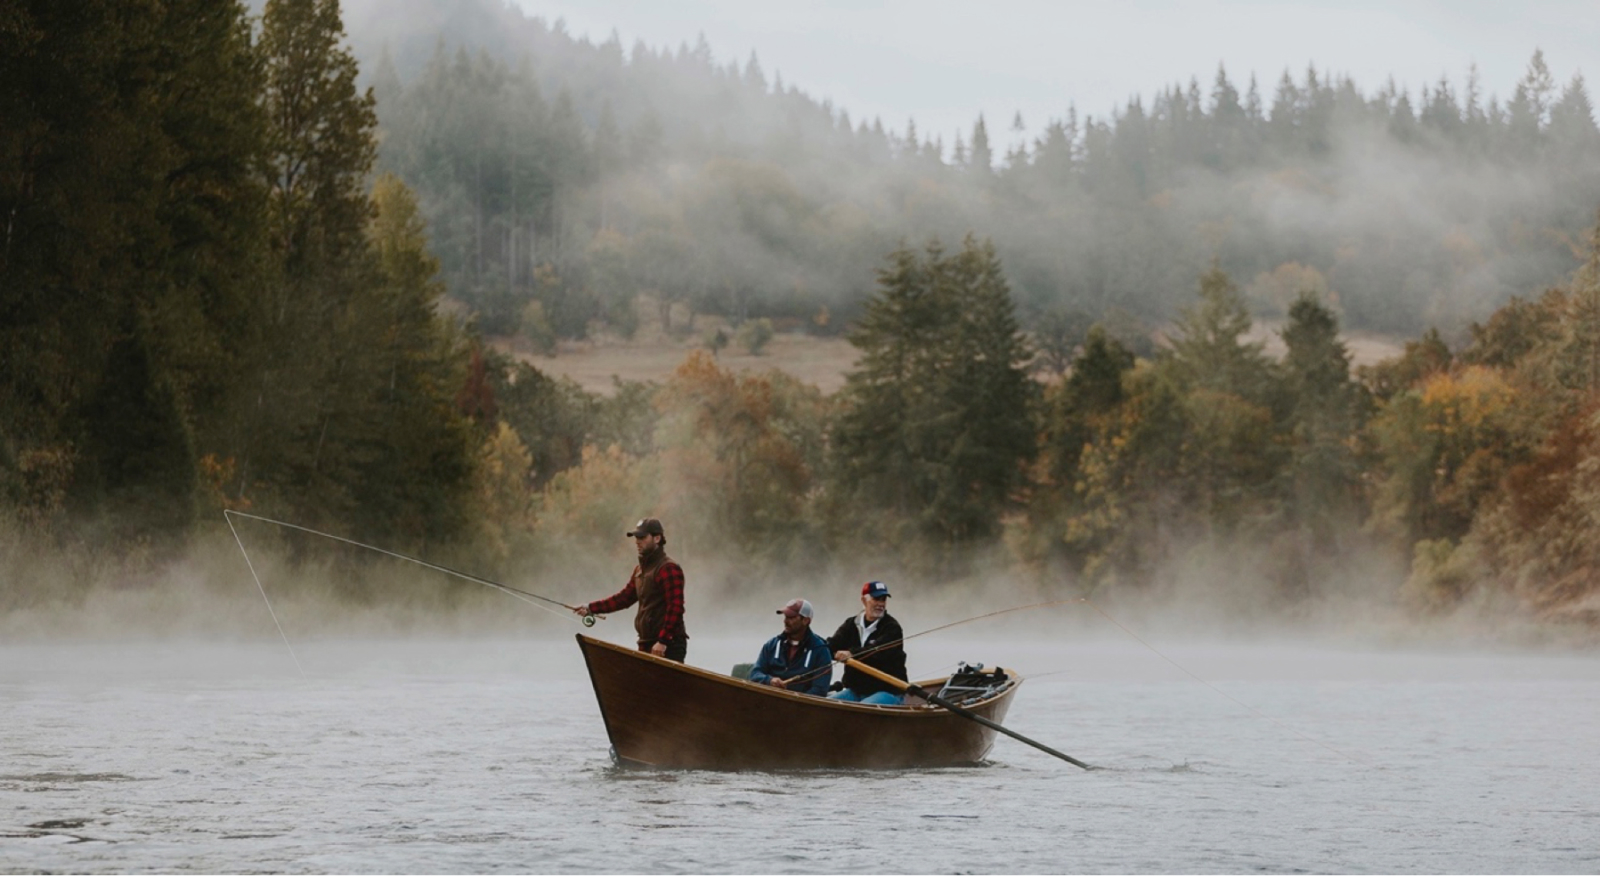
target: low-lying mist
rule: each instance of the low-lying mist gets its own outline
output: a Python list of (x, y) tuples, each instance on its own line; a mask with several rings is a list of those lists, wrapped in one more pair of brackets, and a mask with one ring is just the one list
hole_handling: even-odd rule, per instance
[[(1277, 597), (1272, 583), (1241, 568), (1239, 550), (1196, 549), (1146, 587), (1104, 587), (1088, 592), (1007, 571), (978, 568), (958, 579), (940, 580), (882, 565), (865, 565), (854, 575), (841, 566), (787, 569), (754, 582), (704, 548), (668, 545), (687, 573), (686, 618), (691, 640), (748, 640), (751, 649), (781, 629), (774, 610), (792, 597), (807, 598), (816, 606), (815, 630), (825, 636), (859, 609), (860, 581), (885, 580), (894, 592), (889, 607), (926, 655), (949, 649), (941, 641), (1032, 641), (1031, 651), (1052, 641), (1064, 648), (1100, 640), (1156, 647), (1210, 642), (1271, 645), (1316, 642), (1335, 647), (1381, 650), (1398, 647), (1480, 648), (1593, 646), (1597, 635), (1591, 627), (1554, 625), (1521, 615), (1505, 600), (1484, 592), (1447, 615), (1416, 617), (1392, 598), (1405, 572), (1374, 558), (1352, 558), (1325, 576), (1319, 595), (1290, 602)], [(0, 640), (12, 642), (214, 641), (252, 647), (281, 641), (274, 617), (291, 646), (344, 640), (564, 638), (576, 632), (631, 643), (633, 608), (584, 629), (563, 609), (544, 609), (480, 584), (320, 539), (288, 546), (271, 533), (240, 528), (261, 588), (225, 526), (197, 538), (179, 559), (156, 566), (113, 562), (83, 563), (56, 552), (9, 550), (2, 565), (9, 610), (0, 613)], [(517, 569), (491, 580), (573, 605), (600, 599), (622, 588), (632, 564), (621, 538), (617, 552), (537, 569)], [(466, 562), (457, 570), (480, 575)]]
[(894, 131), (806, 94), (804, 84), (771, 79), (756, 59), (731, 63), (709, 45), (669, 47), (596, 43), (497, 2), (348, 3), (350, 40), (377, 95), (384, 140), (380, 160), (418, 192), (450, 293), (470, 305), (489, 333), (581, 338), (599, 327), (630, 335), (635, 321), (625, 305), (641, 290), (734, 320), (766, 316), (835, 333), (858, 312), (884, 255), (904, 240), (992, 238), (1007, 266), (1026, 330), (1052, 311), (1132, 315), (1150, 327), (1172, 319), (1211, 260), (1259, 293), (1251, 303), (1258, 317), (1281, 317), (1301, 284), (1255, 283), (1287, 269), (1333, 300), (1348, 328), (1410, 335), (1432, 326), (1458, 332), (1514, 295), (1533, 296), (1577, 266), (1576, 244), (1600, 203), (1600, 131), (1581, 75), (1563, 83), (1536, 49), (1513, 95), (1485, 95), (1473, 72), (1447, 70), (1418, 93), (1320, 71), (1255, 71), (1234, 82), (1222, 68), (1117, 107), (1076, 107), (1064, 85), (1061, 116), (1005, 131), (994, 118), (961, 132)]

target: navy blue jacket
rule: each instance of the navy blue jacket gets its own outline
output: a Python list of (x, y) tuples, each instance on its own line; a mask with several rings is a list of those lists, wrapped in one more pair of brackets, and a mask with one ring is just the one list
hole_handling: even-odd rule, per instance
[(786, 660), (788, 647), (786, 634), (781, 633), (763, 646), (750, 675), (750, 682), (765, 685), (773, 678), (787, 679), (810, 674), (805, 682), (786, 688), (791, 691), (820, 696), (826, 695), (832, 679), (832, 655), (826, 641), (814, 632), (808, 630), (793, 664)]

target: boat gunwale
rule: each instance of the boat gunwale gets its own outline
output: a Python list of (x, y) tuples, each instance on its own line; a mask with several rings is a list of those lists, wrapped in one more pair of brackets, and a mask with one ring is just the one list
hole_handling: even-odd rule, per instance
[[(669, 666), (663, 667), (685, 672), (747, 692), (802, 701), (804, 705), (842, 710), (848, 713), (882, 715), (906, 719), (945, 718), (952, 714), (949, 710), (930, 701), (919, 705), (884, 705), (845, 701), (779, 689), (672, 660), (649, 653), (578, 633), (577, 637), (598, 700), (603, 704), (592, 667), (588, 666), (588, 646), (593, 645), (612, 652), (645, 661), (658, 661)], [(1013, 670), (1005, 669), (1009, 682), (989, 696), (960, 704), (964, 709), (975, 709), (1011, 696), (1025, 679)], [(946, 681), (949, 676), (911, 683), (925, 687)], [(610, 736), (609, 720), (603, 705), (600, 710)]]

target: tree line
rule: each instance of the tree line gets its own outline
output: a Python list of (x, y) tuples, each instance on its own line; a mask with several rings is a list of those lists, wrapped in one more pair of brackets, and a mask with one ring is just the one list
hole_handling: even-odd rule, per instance
[(435, 310), (442, 293), (414, 194), (393, 175), (373, 176), (377, 123), (371, 91), (357, 89), (357, 62), (345, 47), (338, 4), (327, 0), (273, 0), (257, 20), (234, 0), (184, 0), (158, 4), (9, 2), (1, 15), (0, 214), (6, 216), (0, 267), (0, 489), (7, 506), (67, 548), (110, 544), (160, 557), (182, 546), (198, 517), (225, 507), (269, 509), (315, 524), (336, 521), (350, 532), (420, 543), (456, 537), (467, 525), (462, 502), (475, 448), (469, 421), (454, 404), (466, 370), (467, 335)]
[(373, 16), (356, 33), (371, 68), (385, 137), (380, 160), (418, 190), (449, 288), (476, 311), (489, 334), (526, 333), (542, 344), (599, 330), (630, 335), (638, 317), (627, 304), (638, 290), (650, 292), (670, 328), (671, 308), (836, 333), (860, 315), (876, 262), (900, 240), (953, 239), (981, 228), (1007, 264), (1025, 329), (1067, 322), (1081, 330), (1094, 320), (1127, 326), (1125, 340), (1168, 319), (1214, 256), (1240, 284), (1253, 314), (1283, 320), (1301, 280), (1323, 290), (1348, 327), (1410, 335), (1436, 324), (1455, 331), (1517, 294), (1555, 282), (1571, 268), (1600, 186), (1600, 135), (1583, 77), (1560, 80), (1537, 50), (1509, 98), (1487, 93), (1474, 72), (1405, 90), (1391, 81), (1364, 89), (1348, 77), (1312, 67), (1265, 82), (1219, 69), (1101, 113), (1069, 106), (1054, 119), (980, 118), (966, 131), (891, 130), (812, 97), (750, 59), (718, 59), (705, 41), (673, 48), (580, 40), (561, 26), (488, 1), (409, 0)]
[(493, 367), (503, 420), (485, 456), (490, 470), (515, 472), (521, 491), (499, 478), (480, 482), (504, 511), (492, 515), (501, 558), (611, 552), (607, 519), (641, 507), (660, 510), (686, 544), (713, 545), (735, 588), (758, 587), (802, 567), (893, 567), (926, 582), (977, 580), (1001, 570), (1058, 589), (1202, 587), (1194, 578), (1236, 580), (1254, 605), (1282, 610), (1351, 596), (1395, 600), (1420, 613), (1452, 610), (1473, 599), (1504, 596), (1530, 612), (1591, 620), (1593, 488), (1600, 375), (1600, 230), (1595, 226), (1582, 268), (1534, 299), (1515, 298), (1451, 347), (1435, 329), (1423, 333), (1393, 359), (1355, 368), (1336, 312), (1314, 288), (1301, 289), (1280, 329), (1281, 357), (1267, 354), (1238, 285), (1216, 263), (1202, 275), (1164, 342), (1138, 354), (1100, 324), (1092, 325), (1061, 371), (1040, 377), (1037, 350), (1019, 330), (1009, 283), (993, 244), (968, 237), (954, 250), (935, 241), (893, 250), (878, 270), (876, 288), (848, 336), (861, 355), (843, 390), (830, 397), (780, 372), (734, 374), (704, 351), (692, 353), (664, 384), (625, 384), (609, 399), (503, 359)]
[[(1264, 600), (1293, 606), (1338, 592), (1352, 557), (1385, 557), (1403, 569), (1400, 596), (1420, 611), (1448, 608), (1482, 592), (1506, 593), (1534, 611), (1579, 613), (1591, 593), (1596, 394), (1600, 389), (1600, 230), (1575, 245), (1583, 265), (1536, 296), (1515, 296), (1452, 343), (1429, 329), (1390, 362), (1352, 369), (1340, 301), (1313, 270), (1283, 271), (1282, 358), (1251, 339), (1253, 301), (1219, 254), (1188, 277), (1189, 293), (1158, 344), (1109, 316), (1031, 326), (1002, 241), (963, 233), (909, 238), (877, 250), (844, 331), (861, 356), (844, 389), (831, 397), (783, 373), (737, 374), (697, 351), (662, 383), (622, 383), (603, 396), (495, 352), (480, 341), (489, 310), (457, 319), (440, 306), (476, 262), (514, 304), (524, 281), (552, 324), (614, 308), (645, 282), (669, 283), (673, 262), (616, 258), (616, 299), (586, 298), (607, 263), (597, 252), (632, 246), (645, 226), (590, 229), (582, 218), (606, 189), (603, 174), (562, 164), (563, 136), (590, 145), (577, 100), (528, 98), (530, 152), (465, 160), (447, 137), (455, 124), (515, 125), (457, 93), (434, 108), (461, 113), (417, 134), (383, 139), (381, 87), (364, 91), (333, 0), (271, 0), (257, 17), (232, 0), (199, 0), (135, 7), (107, 2), (11, 4), (0, 18), (0, 74), (16, 86), (0, 94), (0, 212), (6, 223), (0, 264), (0, 486), (8, 605), (27, 600), (26, 545), (51, 555), (108, 554), (156, 568), (217, 527), (221, 508), (247, 509), (429, 556), (462, 555), (484, 572), (525, 573), (566, 557), (613, 555), (617, 523), (648, 510), (673, 521), (674, 538), (720, 557), (711, 586), (757, 589), (802, 569), (891, 565), (927, 581), (969, 582), (994, 564), (1054, 587), (1152, 587), (1199, 563), (1252, 579)], [(494, 193), (503, 223), (426, 221), (435, 183), (376, 172), (382, 153), (415, 148), (412, 159), (458, 185), (504, 171), (497, 187), (456, 191), (474, 211)], [(752, 236), (766, 234), (773, 178), (749, 164), (726, 164), (742, 184), (707, 210)], [(871, 218), (817, 213), (796, 193), (795, 213), (845, 239)], [(493, 256), (526, 248), (519, 272), (492, 279)], [(440, 87), (490, 61), (437, 62)], [(1004, 188), (1004, 167), (979, 185)]]

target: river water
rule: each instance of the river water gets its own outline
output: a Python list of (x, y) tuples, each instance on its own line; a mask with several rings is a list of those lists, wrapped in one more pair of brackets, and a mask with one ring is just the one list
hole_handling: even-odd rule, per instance
[[(984, 767), (911, 772), (788, 774), (630, 771), (613, 768), (593, 695), (571, 637), (371, 640), (296, 643), (302, 676), (281, 642), (0, 644), (0, 871), (405, 872), (1574, 872), (1600, 872), (1600, 660), (1588, 652), (1469, 652), (1242, 640), (1161, 644), (1172, 663), (1128, 640), (947, 637), (912, 649), (912, 673), (932, 676), (962, 659), (1004, 664), (1031, 676), (1018, 693), (1007, 726), (1103, 768), (1089, 773), (1002, 738)], [(765, 633), (742, 640), (694, 639), (689, 662), (719, 669), (750, 658)]]

